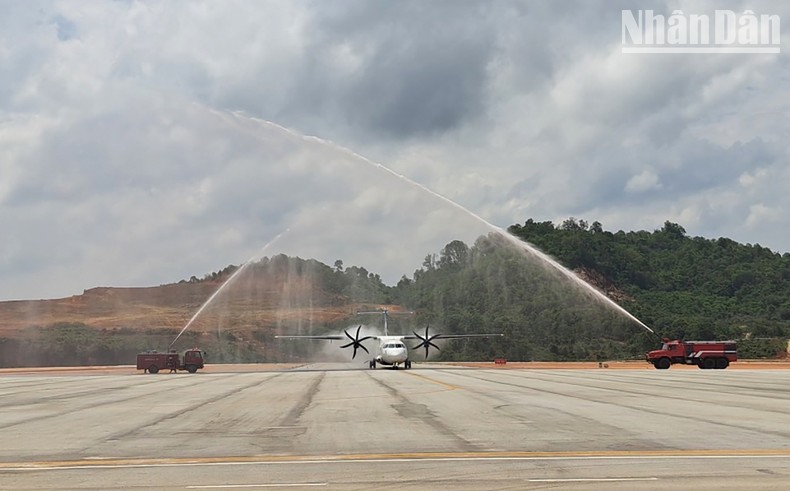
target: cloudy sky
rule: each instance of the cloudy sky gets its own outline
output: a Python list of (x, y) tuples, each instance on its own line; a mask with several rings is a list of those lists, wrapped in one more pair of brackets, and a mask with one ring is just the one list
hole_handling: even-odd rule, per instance
[[(285, 234), (267, 249), (363, 265), (392, 279), (412, 272), (424, 256), (457, 236), (469, 241), (486, 229), (482, 222), (373, 164), (379, 163), (441, 194), (501, 228), (530, 219), (559, 221), (570, 216), (601, 222), (606, 230), (657, 229), (668, 219), (682, 224), (691, 236), (724, 237), (790, 252), (790, 108), (789, 33), (782, 37), (782, 54), (633, 55), (621, 53), (621, 9), (651, 8), (668, 16), (673, 10), (712, 14), (717, 2), (507, 1), (423, 1), (345, 0), (323, 1), (80, 1), (0, 2), (0, 300), (66, 297), (96, 286), (149, 286), (200, 276), (257, 255), (277, 234)], [(790, 23), (790, 3), (749, 1), (728, 4), (733, 11), (775, 14)]]

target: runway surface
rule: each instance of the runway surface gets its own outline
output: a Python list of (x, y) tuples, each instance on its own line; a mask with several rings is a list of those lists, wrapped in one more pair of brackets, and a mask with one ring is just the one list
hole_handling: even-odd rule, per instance
[(790, 370), (506, 370), (420, 365), (411, 370), (368, 370), (343, 364), (321, 364), (273, 371), (143, 375), (131, 372), (110, 375), (42, 374), (3, 374), (0, 383), (0, 489), (354, 489), (418, 487), (428, 489), (788, 489), (790, 471)]

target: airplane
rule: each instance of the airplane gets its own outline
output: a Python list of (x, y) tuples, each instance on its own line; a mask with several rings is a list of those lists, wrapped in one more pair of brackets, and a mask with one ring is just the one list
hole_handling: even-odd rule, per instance
[(427, 359), (430, 347), (441, 349), (431, 341), (438, 339), (452, 339), (505, 336), (501, 333), (493, 334), (438, 334), (429, 335), (429, 326), (426, 325), (424, 337), (413, 330), (411, 335), (388, 335), (388, 316), (392, 314), (413, 314), (413, 312), (391, 312), (386, 309), (367, 312), (357, 312), (357, 314), (382, 314), (384, 319), (384, 335), (371, 335), (360, 338), (360, 332), (362, 325), (358, 326), (355, 335), (349, 334), (348, 329), (344, 330), (344, 335), (320, 335), (316, 336), (310, 335), (279, 335), (274, 338), (287, 339), (312, 339), (350, 341), (339, 348), (353, 347), (352, 361), (356, 356), (357, 352), (360, 348), (370, 355), (370, 351), (361, 343), (369, 339), (379, 340), (379, 344), (376, 355), (369, 362), (369, 369), (375, 369), (378, 364), (390, 366), (396, 369), (402, 364), (405, 369), (410, 369), (412, 365), (408, 349), (403, 340), (419, 340), (421, 341), (410, 349), (416, 350), (421, 348), (425, 348), (425, 358)]

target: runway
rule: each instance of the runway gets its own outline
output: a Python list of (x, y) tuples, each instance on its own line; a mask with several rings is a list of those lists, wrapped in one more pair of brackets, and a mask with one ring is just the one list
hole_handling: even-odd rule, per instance
[(444, 489), (786, 489), (790, 475), (790, 370), (777, 370), (506, 370), (420, 365), (411, 370), (368, 370), (344, 364), (322, 364), (297, 368), (245, 373), (216, 370), (212, 373), (140, 375), (132, 372), (109, 375), (44, 374), (0, 375), (0, 489), (290, 489), (295, 488), (354, 489), (418, 487)]

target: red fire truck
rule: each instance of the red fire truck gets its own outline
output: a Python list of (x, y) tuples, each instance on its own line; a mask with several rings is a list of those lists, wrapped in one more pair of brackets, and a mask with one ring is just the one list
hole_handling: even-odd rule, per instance
[(736, 341), (690, 341), (670, 340), (665, 338), (661, 349), (651, 351), (646, 354), (647, 362), (653, 364), (656, 369), (668, 369), (670, 365), (678, 363), (695, 365), (702, 369), (726, 369), (730, 363), (737, 360), (737, 346)]
[(178, 370), (185, 370), (190, 373), (194, 373), (199, 369), (204, 368), (204, 356), (203, 351), (197, 348), (193, 348), (185, 351), (181, 357), (177, 352), (173, 351), (165, 353), (160, 353), (156, 351), (151, 351), (137, 355), (137, 369), (153, 374), (165, 369), (175, 372)]

